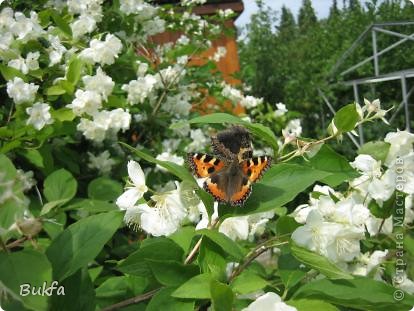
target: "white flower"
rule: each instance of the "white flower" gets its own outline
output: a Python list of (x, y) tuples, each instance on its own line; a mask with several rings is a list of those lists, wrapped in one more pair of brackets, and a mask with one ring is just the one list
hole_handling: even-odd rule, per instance
[(153, 12), (152, 14), (146, 14), (146, 16), (150, 19), (155, 12), (153, 11), (157, 10), (154, 7), (142, 0), (120, 0), (120, 11), (124, 12), (127, 15), (133, 14), (148, 13), (147, 11)]
[(129, 83), (122, 86), (122, 90), (127, 91), (128, 95), (127, 99), (130, 104), (136, 104), (143, 103), (153, 90), (157, 83), (157, 79), (152, 75), (149, 74), (143, 77), (140, 77), (136, 80), (131, 80)]
[(181, 4), (182, 6), (199, 5), (203, 4), (207, 2), (207, 0), (181, 0)]
[(242, 311), (296, 311), (298, 310), (294, 307), (288, 305), (281, 300), (280, 296), (273, 292), (269, 292), (257, 298), (254, 302), (253, 302), (246, 308), (242, 309)]
[(15, 19), (10, 26), (10, 29), (17, 38), (17, 39), (23, 41), (21, 42), (26, 42), (32, 39), (36, 39), (38, 37), (44, 32), (38, 21), (38, 17), (36, 12), (32, 11), (30, 13), (30, 18), (28, 18), (21, 12), (15, 12)]
[(107, 128), (108, 130), (108, 124), (100, 122), (93, 121), (85, 118), (81, 118), (80, 121), (77, 126), (77, 130), (82, 132), (85, 137), (90, 140), (92, 140), (96, 142), (101, 142), (105, 139)]
[(357, 262), (353, 265), (350, 266), (350, 272), (355, 275), (366, 276), (373, 270), (377, 270), (375, 274), (374, 279), (381, 280), (382, 271), (379, 267), (386, 259), (387, 253), (388, 255), (388, 250), (383, 251), (377, 250), (370, 255), (369, 253), (361, 254), (357, 257)]
[(117, 162), (109, 157), (111, 156), (108, 150), (105, 150), (105, 151), (99, 154), (100, 155), (95, 155), (89, 152), (88, 151), (89, 158), (88, 168), (99, 170), (100, 174), (104, 175), (110, 173), (113, 165)]
[(182, 92), (172, 96), (169, 96), (166, 100), (162, 107), (163, 110), (168, 112), (172, 114), (176, 117), (179, 118), (183, 116), (188, 116), (192, 107), (191, 103), (189, 102), (190, 98), (187, 93)]
[(227, 218), (220, 224), (219, 231), (229, 237), (230, 239), (235, 240), (245, 240), (248, 238), (249, 232), (249, 224), (247, 216), (241, 216), (239, 217), (231, 217)]
[(143, 23), (143, 31), (145, 34), (145, 36), (152, 36), (156, 34), (161, 33), (165, 31), (165, 27), (166, 21), (162, 19), (157, 16), (154, 17), (154, 18), (147, 20)]
[(380, 218), (377, 218), (372, 215), (371, 214), (369, 218), (366, 222), (365, 225), (367, 229), (367, 230), (371, 236), (374, 236), (380, 233), (379, 230), (381, 227), (381, 233), (388, 235), (392, 233), (393, 229), (393, 223), (392, 216), (391, 216), (384, 221)]
[(90, 90), (85, 91), (78, 89), (75, 94), (76, 98), (72, 102), (71, 104), (66, 105), (66, 107), (71, 108), (76, 116), (80, 116), (85, 113), (90, 115), (94, 115), (102, 106), (102, 99), (100, 94), (94, 91), (88, 91)]
[(274, 212), (270, 211), (271, 212), (267, 212), (252, 214), (248, 216), (249, 228), (249, 240), (254, 240), (255, 236), (259, 236), (263, 234), (265, 230), (267, 222), (274, 216)]
[(398, 131), (396, 132), (392, 132), (388, 133), (384, 139), (384, 141), (391, 144), (387, 157), (385, 161), (385, 165), (389, 166), (394, 164), (398, 156), (401, 157), (413, 152), (414, 134), (410, 133), (406, 131)]
[(223, 46), (219, 46), (221, 47), (218, 47), (212, 58), (214, 61), (219, 62), (221, 58), (225, 57), (226, 53), (227, 55), (227, 49)]
[(224, 9), (226, 10), (219, 9), (218, 11), (218, 15), (223, 18), (227, 18), (233, 14), (234, 14), (234, 11), (231, 9)]
[(9, 61), (8, 64), (9, 67), (12, 67), (20, 71), (25, 74), (26, 74), (30, 71), (39, 69), (39, 65), (38, 60), (40, 53), (38, 52), (32, 53), (34, 52), (29, 52), (26, 57), (26, 59), (25, 59), (21, 57)]
[(29, 115), (29, 119), (27, 120), (27, 124), (30, 124), (34, 126), (37, 130), (41, 130), (45, 125), (53, 123), (53, 120), (49, 111), (51, 107), (47, 104), (41, 103), (42, 102), (37, 102), (31, 107), (26, 108), (27, 115), (28, 113)]
[(136, 62), (138, 66), (137, 69), (137, 75), (138, 77), (142, 77), (147, 73), (149, 66), (147, 63), (138, 61)]
[[(167, 151), (157, 155), (156, 159), (161, 161), (165, 161), (172, 162), (181, 166), (184, 164), (184, 159), (181, 157), (171, 153)], [(157, 164), (156, 168), (157, 167), (160, 170), (166, 172), (167, 170)]]
[(364, 239), (364, 230), (353, 226), (345, 225), (341, 225), (337, 224), (329, 234), (333, 235), (334, 239), (332, 243), (328, 244), (326, 248), (322, 254), (326, 256), (330, 260), (333, 262), (338, 262), (343, 261), (348, 262), (352, 260), (360, 254), (360, 240)]
[(87, 91), (93, 91), (101, 95), (104, 100), (106, 101), (108, 96), (112, 93), (113, 88), (115, 84), (110, 76), (106, 75), (99, 66), (96, 72), (96, 75), (92, 76), (86, 76), (82, 78), (82, 80), (84, 84)]
[(286, 106), (282, 103), (277, 103), (276, 106), (277, 110), (274, 111), (274, 116), (277, 117), (283, 116), (288, 110), (287, 110)]
[(302, 131), (302, 128), (300, 123), (300, 119), (292, 119), (294, 120), (290, 120), (285, 128), (285, 129), (282, 130), (282, 134), (284, 138), (285, 144), (287, 144), (294, 140), (301, 135)]
[(80, 58), (91, 64), (98, 63), (102, 65), (109, 65), (113, 64), (118, 56), (122, 49), (122, 44), (120, 40), (115, 36), (111, 34), (106, 34), (105, 41), (101, 41), (96, 39), (91, 40), (89, 47), (85, 49), (79, 54)]
[(222, 89), (222, 94), (223, 96), (228, 98), (235, 103), (236, 103), (242, 100), (243, 98), (243, 96), (240, 91), (234, 88), (227, 84), (225, 84), (223, 90)]
[(130, 186), (125, 187), (127, 189), (116, 201), (117, 206), (122, 210), (127, 209), (135, 205), (138, 200), (143, 197), (144, 194), (148, 189), (145, 183), (145, 176), (138, 162), (133, 161), (129, 161), (127, 166), (129, 178), (130, 178), (131, 182), (129, 182)]
[(67, 50), (61, 43), (61, 42), (58, 36), (54, 36), (49, 34), (48, 39), (51, 45), (48, 49), (49, 53), (49, 57), (50, 61), (49, 66), (52, 66), (59, 63), (61, 60), (63, 55)]
[(200, 128), (195, 130), (191, 130), (190, 133), (191, 142), (187, 147), (187, 151), (195, 151), (203, 149), (206, 145), (208, 143), (209, 139)]
[[(398, 279), (400, 279), (403, 281), (398, 283), (396, 281), (395, 287), (399, 288), (410, 294), (414, 294), (414, 282), (408, 278), (408, 277), (405, 272), (404, 273), (400, 273)], [(396, 280), (395, 278), (394, 280)]]
[(34, 174), (32, 170), (26, 171), (26, 172), (20, 169), (17, 169), (16, 172), (16, 178), (22, 183), (23, 191), (27, 191), (31, 189), (36, 183), (36, 180), (33, 178)]
[[(368, 100), (364, 98), (364, 102), (365, 106), (361, 108), (362, 112), (363, 112), (367, 111), (368, 112), (366, 116), (364, 117), (370, 120), (375, 119), (381, 119), (387, 124), (389, 124), (387, 120), (384, 118), (387, 112), (393, 108), (386, 110), (381, 109), (380, 104), (380, 100), (376, 99), (371, 102)], [(358, 106), (357, 105), (357, 110), (359, 110)], [(360, 111), (357, 112), (361, 115)]]
[(70, 24), (70, 25), (72, 32), (74, 38), (79, 38), (88, 33), (91, 33), (96, 27), (96, 23), (97, 23), (94, 17), (90, 15), (86, 14), (81, 14), (75, 21)]
[(326, 250), (327, 246), (333, 242), (334, 238), (333, 234), (333, 230), (337, 228), (337, 225), (333, 223), (325, 222), (321, 214), (316, 210), (311, 210), (308, 215), (306, 221), (305, 225), (297, 228), (292, 234), (292, 239), (299, 245), (308, 248), (309, 250), (317, 252), (326, 255)]
[(129, 112), (125, 111), (121, 108), (117, 108), (117, 109), (112, 110), (109, 112), (109, 116), (110, 120), (109, 125), (110, 128), (117, 132), (120, 130), (124, 131), (130, 128), (131, 116)]
[(17, 77), (14, 78), (14, 79), (7, 82), (7, 92), (10, 98), (14, 99), (13, 100), (16, 104), (20, 104), (26, 102), (33, 102), (35, 99), (36, 94), (39, 87), (39, 86), (36, 85), (32, 83), (25, 83), (21, 78)]
[(190, 43), (190, 39), (185, 35), (182, 35), (177, 39), (176, 44), (182, 45), (186, 45)]
[(141, 204), (135, 207), (134, 206), (127, 209), (125, 216), (125, 221), (128, 225), (136, 228), (140, 227), (148, 233), (154, 236), (167, 236), (177, 231), (183, 221), (187, 215), (187, 211), (180, 199), (179, 189), (177, 189), (161, 194), (152, 196), (151, 199), (155, 202), (155, 206), (151, 207), (146, 204)]
[(248, 95), (248, 96), (243, 97), (241, 101), (240, 102), (241, 105), (246, 108), (249, 109), (256, 107), (263, 102), (263, 98), (257, 98), (253, 96)]

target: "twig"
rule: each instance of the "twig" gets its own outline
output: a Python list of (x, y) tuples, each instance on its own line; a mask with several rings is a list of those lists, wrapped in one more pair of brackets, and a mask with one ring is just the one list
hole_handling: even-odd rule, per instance
[(146, 300), (150, 298), (156, 294), (161, 288), (158, 288), (143, 294), (125, 300), (102, 309), (102, 311), (108, 311), (117, 310), (123, 307), (141, 302)]
[(380, 233), (382, 229), (386, 219), (384, 218), (383, 218), (378, 230), (377, 235), (380, 234)]
[(0, 246), (7, 254), (8, 250), (8, 249), (2, 238), (0, 236)]
[(6, 248), (9, 249), (13, 248), (20, 245), (22, 243), (26, 241), (27, 239), (27, 237), (23, 237), (21, 238), (16, 240), (6, 245)]
[(195, 255), (198, 251), (201, 245), (201, 244), (203, 237), (201, 237), (196, 244), (187, 257), (184, 262), (184, 264), (189, 264), (192, 260)]

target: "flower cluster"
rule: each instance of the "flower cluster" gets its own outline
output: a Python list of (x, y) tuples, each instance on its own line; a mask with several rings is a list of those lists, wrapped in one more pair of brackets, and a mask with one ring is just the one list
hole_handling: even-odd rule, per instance
[[(376, 208), (388, 209), (387, 202), (400, 193), (405, 202), (405, 214), (404, 223), (408, 224), (414, 221), (413, 201), (414, 187), (414, 180), (412, 171), (414, 152), (412, 147), (414, 142), (414, 135), (405, 131), (387, 133), (384, 140), (388, 149), (384, 162), (376, 159), (372, 155), (362, 154), (357, 156), (351, 164), (361, 175), (349, 181), (349, 191), (344, 195), (327, 186), (316, 186), (310, 194), (309, 204), (299, 205), (292, 214), (296, 221), (304, 225), (296, 229), (292, 235), (292, 239), (299, 245), (325, 256), (331, 261), (357, 275), (368, 275), (372, 270), (377, 268), (386, 258), (387, 250), (375, 250), (371, 253), (361, 253), (360, 243), (367, 235), (390, 234), (393, 229), (392, 215), (385, 218), (377, 218)], [(380, 270), (376, 270), (375, 274), (377, 279), (381, 279)], [(404, 180), (404, 187), (399, 186), (399, 179)], [(403, 176), (398, 177), (398, 172), (404, 172)]]

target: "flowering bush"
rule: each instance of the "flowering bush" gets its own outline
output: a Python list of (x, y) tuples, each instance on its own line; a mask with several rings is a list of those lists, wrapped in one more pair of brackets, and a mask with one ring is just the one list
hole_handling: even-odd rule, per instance
[[(25, 2), (2, 3), (0, 15), (0, 49), (3, 101), (0, 111), (0, 306), (6, 310), (96, 310), (114, 310), (136, 304), (149, 310), (187, 310), (213, 308), (217, 310), (344, 310), (348, 308), (363, 310), (409, 310), (414, 303), (412, 223), (414, 219), (413, 134), (403, 131), (390, 132), (383, 141), (370, 142), (359, 148), (357, 157), (350, 162), (328, 146), (330, 139), (341, 140), (343, 133), (352, 132), (361, 123), (387, 119), (378, 100), (346, 105), (335, 115), (323, 139), (302, 138), (300, 120), (281, 103), (272, 106), (224, 82), (215, 64), (227, 51), (221, 46), (196, 66), (192, 62), (212, 46), (212, 41), (223, 34), (222, 23), (234, 13), (226, 10), (204, 19), (192, 13), (193, 5), (206, 1), (182, 1), (181, 6), (156, 6), (141, 0), (104, 2), (100, 0), (81, 2), (70, 0), (37, 3), (32, 11), (22, 11)], [(251, 196), (243, 205), (233, 206), (216, 202), (201, 186), (206, 178), (195, 178), (185, 162), (186, 153), (199, 154), (208, 150), (211, 137), (230, 125), (238, 125), (250, 131), (254, 152), (236, 163), (253, 163), (262, 156), (272, 165), (260, 181), (254, 184)], [(180, 36), (175, 43), (155, 44), (154, 36), (165, 31), (177, 32)], [(235, 105), (242, 105), (246, 115), (235, 116), (230, 113)]]

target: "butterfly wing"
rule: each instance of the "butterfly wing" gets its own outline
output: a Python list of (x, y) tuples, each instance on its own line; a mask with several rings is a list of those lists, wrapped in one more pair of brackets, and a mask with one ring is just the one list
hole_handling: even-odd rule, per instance
[(187, 161), (192, 170), (196, 176), (200, 178), (207, 177), (216, 172), (218, 172), (223, 169), (225, 163), (221, 160), (217, 158), (207, 154), (199, 153), (189, 153), (187, 156)]
[(251, 183), (253, 183), (260, 179), (264, 172), (270, 167), (272, 160), (272, 158), (268, 156), (258, 156), (260, 157), (256, 157), (243, 161), (242, 164), (242, 168), (243, 172)]

